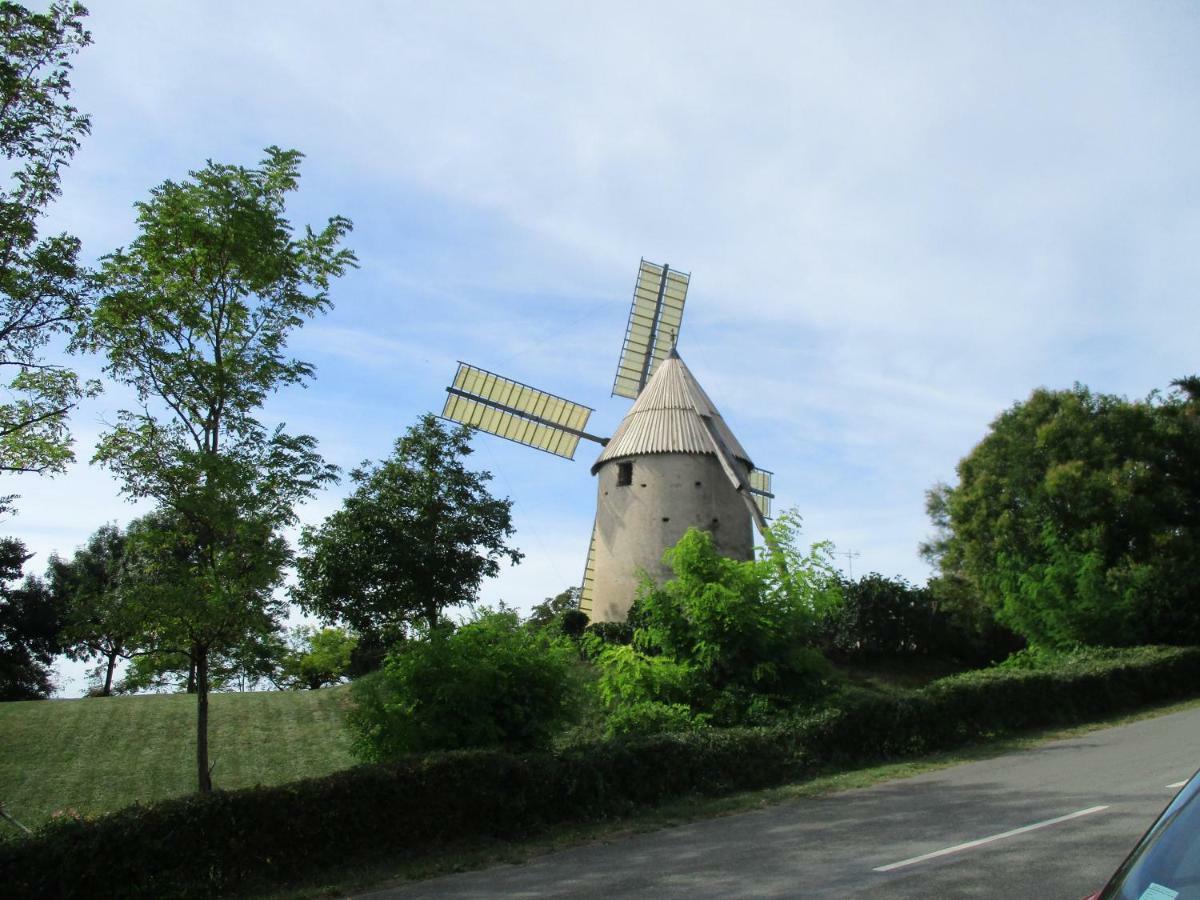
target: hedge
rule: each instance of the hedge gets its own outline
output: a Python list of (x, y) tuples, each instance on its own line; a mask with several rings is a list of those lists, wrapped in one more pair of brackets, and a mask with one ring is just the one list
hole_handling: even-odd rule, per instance
[(1200, 648), (1141, 648), (1110, 659), (1085, 661), (1042, 671), (988, 670), (950, 677), (906, 696), (848, 698), (840, 708), (766, 728), (717, 730), (590, 743), (559, 752), (519, 755), (481, 750), (416, 756), (280, 786), (213, 793), (127, 809), (92, 821), (51, 822), (27, 839), (0, 842), (0, 882), (12, 896), (58, 898), (208, 897), (287, 884), (333, 866), (381, 856), (422, 855), (458, 841), (531, 835), (560, 823), (601, 820), (686, 794), (714, 794), (786, 783), (827, 764), (856, 763), (946, 749), (978, 738), (1033, 727), (1071, 723), (1200, 692)]

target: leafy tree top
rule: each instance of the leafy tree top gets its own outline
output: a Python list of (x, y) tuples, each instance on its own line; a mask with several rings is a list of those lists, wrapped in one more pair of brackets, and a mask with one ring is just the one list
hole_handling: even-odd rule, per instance
[(1041, 389), (998, 416), (986, 437), (959, 463), (957, 486), (938, 485), (930, 494), (929, 509), (940, 532), (923, 550), (947, 574), (969, 579), (1004, 623), (1034, 643), (1053, 647), (1075, 644), (1122, 644), (1200, 640), (1200, 618), (1193, 601), (1200, 580), (1200, 419), (1196, 417), (1195, 378), (1175, 381), (1178, 390), (1139, 401), (1093, 392), (1081, 384), (1060, 392)]
[(71, 369), (46, 362), (45, 348), (55, 334), (74, 333), (85, 299), (78, 257), (79, 240), (66, 234), (41, 238), (38, 222), (60, 191), (61, 173), (90, 129), (89, 118), (69, 103), (71, 58), (92, 39), (81, 23), (86, 11), (79, 3), (57, 1), (40, 14), (13, 2), (0, 2), (0, 154), (8, 163), (5, 182), (0, 187), (0, 368), (6, 384), (0, 403), (0, 472), (61, 472), (73, 456), (65, 417), (81, 397), (98, 389), (94, 382), (82, 386)]
[(150, 200), (136, 204), (140, 234), (128, 249), (120, 248), (103, 259), (103, 296), (92, 324), (91, 346), (107, 356), (106, 372), (134, 387), (144, 404), (152, 399), (166, 404), (181, 438), (189, 439), (199, 451), (218, 452), (226, 436), (238, 437), (259, 427), (253, 415), (270, 392), (312, 376), (312, 365), (286, 355), (288, 333), (330, 307), (329, 282), (355, 263), (353, 252), (338, 246), (351, 227), (349, 220), (335, 215), (319, 233), (308, 226), (297, 238), (284, 214), (287, 195), (298, 188), (300, 152), (270, 147), (257, 169), (210, 162), (184, 182), (167, 181), (152, 190)]
[(304, 608), (327, 619), (343, 621), (361, 633), (387, 632), (395, 636), (417, 618), (436, 625), (444, 608), (473, 601), (484, 579), (496, 575), (503, 560), (516, 564), (523, 555), (507, 543), (514, 532), (511, 523), (511, 500), (494, 498), (487, 490), (490, 473), (469, 471), (464, 460), (471, 452), (468, 427), (447, 428), (433, 415), (425, 415), (396, 442), (392, 456), (379, 463), (365, 462), (350, 474), (356, 489), (321, 526), (305, 528), (301, 536), (302, 557), (298, 560), (299, 587), (294, 595)]
[(244, 491), (239, 506), (270, 506), (277, 519), (289, 518), (292, 503), (334, 475), (319, 461), (311, 438), (266, 431), (255, 415), (270, 392), (312, 377), (312, 366), (286, 354), (288, 333), (330, 306), (329, 282), (356, 262), (352, 252), (339, 246), (351, 223), (335, 215), (320, 232), (307, 227), (297, 237), (285, 216), (286, 196), (298, 187), (300, 152), (270, 147), (257, 169), (210, 163), (183, 182), (167, 181), (152, 191), (150, 200), (137, 205), (140, 234), (132, 244), (104, 257), (99, 281), (102, 292), (88, 335), (88, 346), (106, 355), (106, 373), (136, 389), (142, 409), (120, 412), (117, 426), (103, 437), (95, 457), (122, 475), (127, 493), (174, 503), (199, 478), (222, 482), (228, 492)]

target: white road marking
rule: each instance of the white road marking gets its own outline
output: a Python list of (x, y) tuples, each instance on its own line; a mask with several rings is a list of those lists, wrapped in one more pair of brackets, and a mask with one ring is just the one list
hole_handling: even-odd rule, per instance
[(1171, 789), (1177, 789), (1181, 787), (1187, 783), (1187, 780), (1186, 780), (1166, 785), (1166, 788)]
[(960, 844), (886, 865), (874, 868), (874, 872), (886, 872), (955, 853), (1070, 820), (1100, 812), (1110, 808), (1106, 805), (1089, 808), (1058, 817), (1028, 825), (998, 834)]

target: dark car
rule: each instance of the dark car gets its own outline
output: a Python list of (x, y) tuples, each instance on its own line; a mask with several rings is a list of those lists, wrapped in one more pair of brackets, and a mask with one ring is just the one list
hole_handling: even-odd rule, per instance
[(1087, 900), (1200, 900), (1200, 772), (1197, 772), (1183, 787), (1141, 839), (1104, 888)]

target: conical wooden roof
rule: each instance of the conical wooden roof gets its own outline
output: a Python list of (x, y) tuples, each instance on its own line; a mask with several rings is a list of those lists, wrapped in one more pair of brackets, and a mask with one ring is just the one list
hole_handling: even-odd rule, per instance
[(707, 454), (717, 456), (717, 451), (701, 417), (710, 418), (722, 441), (734, 457), (752, 465), (749, 456), (731, 432), (714, 405), (677, 353), (673, 351), (658, 367), (592, 467), (593, 475), (604, 463), (617, 458), (662, 453)]

